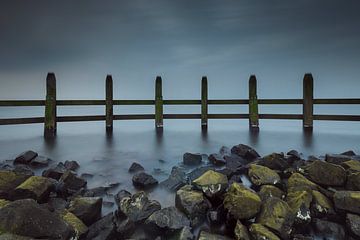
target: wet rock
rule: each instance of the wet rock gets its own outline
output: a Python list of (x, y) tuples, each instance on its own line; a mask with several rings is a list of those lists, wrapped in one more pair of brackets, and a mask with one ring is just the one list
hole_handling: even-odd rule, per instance
[(20, 154), (15, 158), (14, 163), (15, 164), (29, 164), (32, 160), (38, 156), (39, 155), (35, 152), (31, 150), (27, 150), (29, 151), (26, 151)]
[(217, 166), (221, 166), (226, 164), (226, 161), (222, 155), (220, 154), (212, 153), (214, 154), (210, 154), (210, 156), (208, 158), (209, 161), (213, 164)]
[(192, 234), (191, 229), (190, 227), (183, 227), (181, 230), (177, 231), (174, 235), (169, 238), (171, 240), (192, 240), (194, 239), (194, 235)]
[(266, 227), (274, 231), (284, 239), (288, 239), (290, 235), (292, 229), (292, 225), (294, 221), (293, 215), (290, 206), (285, 202), (278, 198), (273, 197), (266, 200), (263, 204), (259, 215), (256, 221)]
[(234, 231), (235, 239), (238, 240), (250, 240), (250, 236), (247, 228), (239, 221), (237, 221)]
[(346, 190), (350, 190), (359, 191), (360, 189), (360, 172), (356, 172), (358, 173), (352, 173), (348, 174), (347, 179), (346, 186)]
[(341, 155), (350, 156), (348, 157), (356, 156), (356, 154), (353, 150), (349, 150), (347, 151), (346, 151), (340, 154)]
[(221, 235), (215, 234), (210, 233), (205, 231), (201, 231), (199, 235), (198, 240), (231, 240), (231, 238)]
[(5, 233), (0, 235), (0, 240), (34, 240), (34, 238), (23, 236), (18, 235), (9, 233)]
[(131, 196), (124, 196), (121, 200), (119, 204), (119, 211), (129, 218), (131, 220), (134, 222), (140, 222), (146, 219), (152, 214), (156, 211), (160, 210), (161, 206), (159, 202), (155, 200), (149, 200), (147, 195), (146, 193), (141, 191), (141, 192), (136, 193)]
[(196, 225), (202, 221), (206, 215), (207, 210), (211, 207), (211, 205), (209, 201), (204, 197), (202, 192), (200, 192), (193, 190), (191, 185), (186, 185), (177, 191), (175, 199), (175, 206), (181, 211), (190, 219), (192, 220), (192, 225)]
[(186, 165), (199, 165), (202, 161), (202, 155), (198, 153), (188, 153), (188, 152), (183, 155), (183, 163)]
[(223, 223), (226, 219), (226, 214), (223, 208), (222, 207), (214, 210), (209, 210), (207, 213), (207, 218), (208, 222), (212, 225), (219, 225)]
[(359, 238), (360, 238), (360, 216), (358, 215), (348, 213), (347, 215), (346, 213), (346, 226), (349, 231), (355, 236)]
[(360, 172), (360, 161), (356, 160), (348, 160), (350, 161), (346, 161), (340, 164), (342, 165), (340, 166), (344, 167), (345, 170), (349, 173), (353, 173)]
[(51, 212), (47, 209), (41, 206), (31, 199), (24, 199), (12, 202), (0, 209), (0, 232), (5, 233), (9, 233), (36, 238), (61, 239), (70, 239), (74, 234), (73, 230), (58, 214)]
[(149, 217), (145, 222), (148, 225), (164, 231), (168, 231), (173, 232), (181, 229), (184, 227), (188, 227), (190, 226), (190, 222), (188, 218), (174, 207), (169, 207), (161, 209), (155, 212), (151, 215)]
[(115, 228), (113, 221), (114, 218), (113, 213), (109, 213), (109, 214), (105, 216), (96, 222), (91, 225), (88, 229), (88, 233), (86, 239), (91, 240), (111, 240), (116, 239), (116, 235)]
[(329, 239), (340, 240), (346, 239), (345, 238), (345, 231), (343, 227), (339, 224), (332, 222), (324, 220), (319, 219), (315, 219), (313, 224), (316, 232), (323, 237), (325, 237)]
[(69, 211), (72, 213), (80, 219), (88, 226), (89, 226), (101, 218), (102, 200), (102, 198), (94, 197), (76, 197), (70, 202)]
[(252, 161), (260, 157), (260, 155), (254, 149), (249, 146), (242, 144), (238, 144), (240, 145), (233, 146), (231, 150), (231, 153), (235, 154), (249, 161)]
[(260, 192), (259, 190), (258, 194), (263, 202), (264, 201), (269, 198), (274, 197), (278, 197), (276, 198), (282, 199), (285, 195), (285, 193), (283, 191), (276, 187), (272, 185), (263, 185), (262, 187), (261, 185)]
[(43, 168), (48, 166), (52, 160), (49, 158), (42, 156), (37, 156), (37, 157), (32, 160), (31, 159), (30, 165), (35, 168)]
[(76, 216), (72, 213), (68, 211), (63, 211), (61, 214), (62, 219), (74, 229), (76, 238), (80, 239), (84, 238), (87, 233), (88, 229), (86, 225)]
[(312, 201), (312, 196), (311, 192), (304, 190), (302, 191), (296, 191), (288, 192), (286, 199), (286, 201), (290, 207), (292, 212), (295, 217), (295, 223), (299, 225), (302, 224), (306, 224), (310, 222), (311, 221), (310, 206), (310, 205)]
[(67, 170), (74, 171), (76, 171), (79, 167), (80, 169), (80, 165), (75, 161), (71, 161), (67, 160), (66, 162), (65, 160), (64, 166)]
[(229, 187), (228, 191), (225, 195), (224, 202), (224, 206), (231, 214), (233, 216), (237, 219), (249, 219), (253, 217), (260, 211), (261, 201), (260, 197), (253, 191), (244, 187), (242, 184), (234, 183)]
[(310, 164), (304, 167), (304, 174), (312, 181), (318, 184), (328, 186), (342, 186), (345, 184), (346, 178), (346, 172), (344, 168), (338, 165), (337, 165), (330, 163), (317, 160)]
[(326, 154), (325, 157), (325, 161), (330, 163), (339, 165), (340, 164), (346, 161), (352, 160), (351, 159), (351, 157), (346, 155), (332, 154)]
[(254, 240), (265, 240), (263, 239), (270, 240), (280, 240), (280, 238), (263, 225), (254, 223), (250, 226), (249, 231), (251, 235)]
[(86, 179), (90, 179), (94, 177), (94, 175), (89, 173), (82, 173), (80, 176), (81, 178)]
[(12, 194), (12, 198), (16, 200), (21, 199), (30, 198), (35, 200), (41, 203), (46, 201), (49, 197), (50, 192), (54, 189), (55, 184), (54, 180), (39, 176), (32, 176), (29, 178), (17, 187), (14, 190)]
[(0, 209), (5, 206), (9, 203), (11, 202), (9, 201), (4, 199), (0, 199)]
[(145, 170), (143, 166), (138, 163), (134, 162), (134, 164), (133, 162), (128, 171), (128, 172), (133, 173), (141, 171), (144, 171)]
[(63, 184), (63, 188), (67, 190), (68, 191), (73, 192), (77, 191), (86, 186), (87, 182), (87, 181), (79, 177), (75, 174), (72, 172), (68, 170), (63, 174), (59, 180), (59, 182)]
[(0, 171), (0, 198), (9, 199), (10, 199), (9, 193), (11, 192), (18, 186), (30, 177), (29, 175), (21, 174), (16, 173), (11, 171)]
[(46, 170), (42, 173), (42, 176), (59, 180), (61, 177), (67, 170), (64, 165), (64, 164), (60, 162), (56, 166)]
[(272, 153), (272, 154), (265, 156), (259, 161), (259, 164), (267, 167), (273, 170), (283, 171), (289, 168), (291, 166), (285, 158), (283, 153), (279, 154), (280, 153)]
[(107, 191), (111, 188), (107, 187), (95, 187), (97, 188), (88, 189), (84, 192), (83, 196), (86, 197), (101, 197), (107, 194)]
[(179, 189), (186, 184), (187, 180), (186, 179), (186, 173), (184, 169), (179, 167), (173, 167), (170, 175), (167, 179), (160, 183), (160, 186), (172, 191), (175, 191)]
[(360, 214), (360, 191), (338, 191), (334, 194), (333, 199), (336, 208), (338, 209)]
[(243, 165), (247, 163), (247, 161), (240, 157), (236, 155), (235, 156), (231, 155), (233, 156), (225, 156), (224, 158), (226, 162), (226, 168), (232, 170), (234, 173), (238, 171)]
[(335, 214), (335, 213), (332, 202), (324, 195), (321, 192), (313, 190), (312, 193), (313, 199), (311, 205), (311, 210), (312, 216), (321, 217), (328, 216), (326, 215), (333, 214), (331, 215)]
[(115, 214), (113, 221), (115, 226), (115, 228), (116, 236), (120, 236), (123, 238), (127, 238), (131, 236), (134, 232), (136, 227), (135, 228), (135, 223), (128, 218), (123, 216), (119, 216), (119, 214)]
[(296, 234), (294, 235), (292, 240), (313, 240), (315, 239), (311, 236), (304, 235), (300, 234)]
[(133, 185), (136, 187), (144, 189), (152, 187), (158, 184), (158, 181), (151, 175), (144, 172), (139, 172), (135, 174), (132, 179)]
[(12, 171), (18, 174), (22, 174), (32, 176), (34, 175), (34, 173), (30, 168), (29, 166), (21, 164), (17, 164)]
[(130, 197), (129, 198), (131, 197), (131, 193), (123, 189), (119, 191), (114, 197), (115, 203), (116, 203), (119, 208), (120, 206), (121, 200), (126, 197)]
[(248, 172), (248, 176), (250, 177), (251, 182), (255, 185), (259, 186), (269, 184), (275, 185), (279, 183), (280, 183), (281, 180), (279, 175), (274, 171), (267, 167), (254, 164), (251, 164)]
[(292, 157), (297, 160), (300, 160), (301, 158), (301, 156), (299, 152), (295, 150), (290, 150), (288, 153), (287, 151), (287, 155)]
[(309, 180), (301, 174), (297, 173), (293, 173), (288, 180), (287, 184), (288, 192), (292, 191), (293, 189), (298, 190), (307, 190), (309, 189), (318, 190), (319, 186)]
[(197, 189), (202, 190), (205, 195), (211, 198), (215, 197), (224, 192), (228, 184), (228, 180), (226, 176), (223, 174), (216, 172), (212, 170), (209, 170), (206, 172), (198, 178), (193, 181), (192, 183)]
[(232, 175), (229, 180), (229, 184), (230, 186), (233, 182), (242, 183), (242, 179), (240, 174), (234, 174), (236, 175)]
[(201, 166), (203, 167), (199, 167), (193, 170), (189, 173), (187, 175), (187, 180), (188, 178), (191, 182), (192, 181), (198, 178), (202, 175), (209, 170), (215, 170), (215, 168), (211, 166)]
[(69, 202), (62, 198), (49, 198), (48, 202), (46, 203), (47, 207), (50, 211), (56, 211), (54, 210), (61, 212), (65, 210), (68, 207), (69, 203)]

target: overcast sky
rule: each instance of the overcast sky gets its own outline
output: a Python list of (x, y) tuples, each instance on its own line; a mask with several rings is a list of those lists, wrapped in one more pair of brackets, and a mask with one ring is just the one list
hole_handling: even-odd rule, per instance
[(209, 79), (209, 98), (247, 98), (247, 83), (250, 73), (258, 76), (260, 98), (301, 97), (302, 77), (305, 72), (313, 72), (315, 79), (316, 97), (360, 97), (360, 0), (300, 0), (296, 1), (280, 0), (150, 0), (110, 0), (106, 1), (82, 0), (38, 0), (34, 1), (12, 0), (1, 0), (0, 7), (0, 99), (44, 99), (46, 73), (51, 70), (57, 74), (59, 98), (87, 98), (100, 99), (104, 97), (105, 76), (109, 73), (114, 76), (115, 98), (152, 98), (154, 94), (154, 80), (157, 74), (163, 76), (165, 98), (193, 98), (199, 96), (201, 75), (207, 75)]

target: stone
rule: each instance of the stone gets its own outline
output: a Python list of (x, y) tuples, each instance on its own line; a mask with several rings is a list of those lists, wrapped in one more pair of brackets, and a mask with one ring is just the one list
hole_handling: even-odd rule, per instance
[(209, 155), (208, 159), (212, 164), (217, 166), (221, 166), (226, 164), (226, 160), (224, 159), (223, 155), (214, 153)]
[(261, 204), (261, 200), (257, 193), (247, 188), (242, 185), (237, 183), (233, 183), (229, 188), (227, 193), (225, 193), (224, 204), (224, 208), (228, 210), (232, 216), (233, 216), (237, 219), (250, 219), (254, 217), (260, 210)]
[(260, 157), (260, 156), (256, 151), (255, 149), (251, 148), (251, 147), (244, 144), (238, 144), (240, 145), (233, 146), (231, 150), (231, 153), (235, 154), (249, 161), (252, 161)]
[(295, 150), (290, 150), (290, 151), (286, 153), (288, 154), (286, 155), (291, 156), (297, 160), (300, 160), (301, 158), (301, 156), (299, 152)]
[(136, 227), (134, 222), (129, 219), (128, 217), (120, 216), (116, 213), (113, 219), (113, 220), (115, 227), (116, 236), (120, 236), (123, 238), (127, 238), (131, 236), (134, 232)]
[(356, 172), (358, 173), (349, 173), (347, 177), (346, 188), (345, 186), (346, 190), (360, 191), (360, 172)]
[(34, 172), (32, 171), (28, 165), (18, 164), (16, 165), (15, 165), (12, 171), (18, 174), (22, 174), (32, 176), (34, 176)]
[(61, 177), (67, 170), (64, 165), (64, 164), (60, 162), (54, 167), (52, 167), (44, 171), (43, 170), (42, 176), (55, 179), (55, 180), (59, 180)]
[(189, 181), (193, 181), (198, 178), (202, 175), (209, 170), (215, 170), (215, 168), (211, 166), (203, 166), (199, 167), (193, 170), (186, 175), (188, 176), (186, 176)]
[(250, 225), (249, 231), (253, 239), (254, 240), (280, 240), (280, 238), (264, 226), (260, 224), (255, 223)]
[(311, 211), (312, 215), (318, 217), (322, 217), (326, 216), (330, 214), (335, 214), (335, 210), (334, 210), (332, 202), (328, 199), (325, 195), (318, 191), (312, 190), (312, 196)]
[(87, 185), (87, 181), (79, 177), (71, 171), (68, 170), (63, 174), (59, 180), (59, 182), (63, 184), (63, 188), (71, 192), (79, 190)]
[(191, 219), (193, 224), (191, 225), (196, 225), (202, 221), (206, 215), (207, 210), (211, 207), (211, 205), (209, 201), (205, 198), (202, 192), (197, 191), (193, 190), (191, 185), (187, 185), (179, 189), (176, 193), (175, 202), (175, 206), (182, 212), (190, 219)]
[(212, 170), (209, 170), (206, 172), (198, 178), (193, 181), (192, 184), (198, 189), (202, 191), (207, 196), (211, 198), (219, 195), (224, 192), (228, 184), (228, 180), (226, 176), (223, 174), (216, 172)]
[(67, 170), (74, 171), (76, 171), (79, 167), (80, 169), (80, 165), (75, 161), (71, 161), (67, 160), (66, 162), (65, 160), (64, 166)]
[(186, 165), (197, 165), (201, 164), (202, 160), (202, 155), (198, 153), (188, 153), (188, 152), (183, 155), (183, 163)]
[(66, 200), (62, 198), (54, 197), (50, 198), (46, 204), (49, 210), (52, 211), (57, 211), (61, 212), (68, 208), (69, 202)]
[(257, 222), (270, 229), (276, 232), (280, 236), (285, 239), (288, 239), (291, 233), (292, 227), (294, 220), (292, 211), (289, 205), (284, 201), (275, 197), (273, 197), (266, 200), (263, 204), (259, 215), (256, 220)]
[(346, 226), (347, 228), (351, 233), (359, 238), (360, 236), (360, 216), (358, 215), (348, 213), (347, 215), (346, 213)]
[(24, 199), (20, 200), (17, 200), (8, 204), (0, 209), (0, 233), (8, 233), (35, 238), (47, 239), (69, 239), (74, 236), (74, 231), (71, 226), (66, 223), (57, 213), (52, 212), (36, 203), (33, 199)]
[(88, 189), (84, 192), (83, 196), (86, 197), (101, 197), (107, 194), (107, 191), (111, 188), (107, 187), (102, 187), (104, 186), (100, 187), (99, 187)]
[(9, 199), (11, 199), (10, 198), (9, 194), (18, 186), (25, 181), (31, 176), (29, 175), (21, 174), (10, 171), (0, 171), (0, 198)]
[(332, 154), (326, 154), (325, 157), (325, 161), (331, 163), (340, 165), (338, 164), (340, 164), (347, 161), (351, 160), (351, 157), (346, 155)]
[(26, 151), (20, 154), (15, 158), (14, 163), (15, 164), (29, 164), (32, 160), (38, 156), (39, 155), (35, 152), (31, 150), (27, 150), (29, 151)]
[(128, 172), (131, 173), (140, 172), (138, 171), (143, 171), (145, 170), (143, 166), (138, 163), (134, 162), (133, 162), (129, 168)]
[(30, 198), (35, 200), (39, 202), (40, 203), (45, 202), (49, 198), (50, 192), (54, 189), (55, 185), (55, 184), (54, 180), (39, 176), (32, 176), (29, 178), (17, 187), (14, 190), (12, 194), (12, 198), (16, 200), (21, 199)]
[(4, 199), (0, 199), (0, 208), (4, 207), (5, 206), (9, 203), (11, 202), (9, 201)]
[(231, 240), (231, 238), (221, 235), (215, 234), (210, 233), (205, 231), (201, 231), (199, 235), (198, 240)]
[(86, 238), (86, 239), (91, 240), (111, 240), (116, 239), (116, 234), (114, 222), (113, 223), (114, 219), (113, 213), (109, 213), (109, 214), (103, 217), (99, 220), (92, 224), (92, 225), (88, 227), (88, 232)]
[(74, 229), (76, 238), (80, 239), (84, 238), (87, 233), (88, 229), (88, 227), (76, 216), (72, 213), (68, 211), (64, 210), (61, 214), (63, 220), (67, 223)]
[(290, 207), (292, 212), (295, 217), (295, 223), (299, 225), (308, 223), (311, 221), (310, 206), (310, 205), (312, 201), (312, 193), (308, 191), (304, 190), (303, 191), (299, 190), (301, 191), (296, 191), (288, 192), (286, 199), (286, 201)]
[(190, 222), (188, 218), (182, 213), (174, 207), (168, 207), (157, 211), (150, 215), (146, 221), (145, 220), (145, 224), (152, 226), (150, 227), (155, 227), (163, 231), (174, 231), (182, 229), (184, 227), (188, 227), (190, 226)]
[(310, 179), (312, 181), (318, 184), (326, 186), (342, 186), (345, 184), (346, 180), (346, 173), (345, 169), (341, 166), (334, 164), (318, 160), (309, 164), (304, 167), (304, 175)]
[(237, 221), (234, 231), (234, 235), (236, 240), (250, 240), (250, 236), (247, 228), (239, 221)]
[(30, 165), (31, 166), (35, 168), (43, 168), (48, 166), (52, 160), (49, 158), (42, 156), (39, 156), (35, 157), (35, 158), (31, 160)]
[(143, 221), (156, 211), (160, 210), (161, 206), (159, 202), (155, 200), (149, 200), (148, 196), (145, 192), (141, 191), (139, 192), (134, 194), (130, 196), (124, 196), (121, 200), (119, 204), (119, 211), (126, 216), (132, 221), (136, 223), (136, 222), (140, 222)]
[(161, 182), (160, 185), (161, 186), (171, 191), (176, 191), (186, 184), (187, 183), (186, 174), (185, 170), (183, 168), (174, 166), (176, 167), (173, 167), (170, 175), (167, 179)]
[(119, 208), (120, 206), (121, 200), (126, 197), (132, 198), (131, 197), (131, 193), (123, 189), (119, 191), (114, 197), (115, 203), (116, 203)]
[(360, 172), (360, 161), (356, 160), (348, 160), (350, 161), (346, 161), (340, 164), (342, 165), (340, 166), (344, 167), (345, 170), (349, 173), (355, 173)]
[(314, 222), (314, 227), (317, 234), (328, 239), (341, 240), (345, 239), (345, 232), (344, 228), (340, 224), (324, 220), (320, 219), (316, 219), (312, 222)]
[(146, 189), (154, 186), (158, 184), (158, 181), (151, 175), (144, 172), (138, 172), (133, 176), (132, 181), (134, 186), (142, 189)]
[(264, 201), (269, 198), (274, 197), (278, 197), (276, 198), (283, 199), (285, 195), (285, 194), (283, 191), (276, 187), (272, 185), (263, 185), (260, 188), (260, 192), (259, 190), (258, 194), (263, 202)]
[(275, 185), (281, 182), (280, 176), (277, 173), (271, 169), (267, 167), (254, 164), (251, 164), (249, 168), (248, 175), (251, 181), (254, 185), (259, 186), (269, 184)]
[(337, 210), (338, 209), (343, 210), (354, 213), (360, 214), (360, 191), (336, 191), (333, 197), (334, 204)]
[(301, 174), (299, 173), (293, 173), (288, 180), (287, 185), (287, 191), (290, 192), (294, 189), (297, 190), (306, 190), (310, 189), (317, 190), (319, 189), (319, 186), (311, 181), (309, 180)]
[(283, 153), (279, 154), (280, 153), (272, 153), (272, 154), (265, 156), (259, 161), (259, 164), (267, 167), (273, 170), (284, 171), (284, 170), (289, 168), (290, 166)]
[(339, 154), (342, 155), (343, 155), (351, 157), (356, 156), (356, 154), (353, 150), (350, 150), (346, 151), (342, 153)]
[(184, 227), (180, 230), (175, 233), (174, 235), (169, 238), (169, 240), (193, 240), (194, 238), (194, 236), (191, 231), (191, 228), (186, 226), (187, 227)]
[(88, 226), (89, 226), (100, 219), (101, 218), (102, 202), (102, 198), (94, 197), (76, 197), (70, 202), (69, 209), (67, 209), (81, 220)]
[(9, 233), (5, 233), (0, 235), (0, 240), (34, 240), (34, 238), (23, 236), (18, 235)]
[(235, 173), (245, 164), (247, 164), (247, 161), (243, 159), (243, 158), (236, 155), (233, 155), (229, 156), (225, 156), (224, 158), (226, 162), (226, 168), (232, 170), (233, 173)]

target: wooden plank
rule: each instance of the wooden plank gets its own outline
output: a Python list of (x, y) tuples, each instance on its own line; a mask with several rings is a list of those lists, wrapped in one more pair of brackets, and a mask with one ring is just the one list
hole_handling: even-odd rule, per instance
[(208, 118), (211, 119), (247, 119), (249, 118), (249, 114), (208, 114)]
[(303, 84), (303, 128), (306, 129), (312, 129), (313, 127), (313, 98), (314, 100), (313, 93), (313, 88), (314, 90), (313, 83), (313, 77), (311, 73), (308, 73), (304, 75)]
[(46, 88), (46, 92), (45, 113), (44, 134), (45, 137), (54, 137), (56, 134), (56, 130), (57, 126), (56, 121), (56, 78), (54, 73), (48, 73), (46, 80), (47, 87)]
[(153, 105), (155, 104), (155, 100), (113, 100), (113, 105)]
[(57, 106), (85, 106), (94, 105), (94, 106), (98, 105), (102, 105), (102, 106), (106, 105), (106, 100), (57, 100)]
[(268, 105), (275, 104), (273, 105), (278, 104), (303, 104), (303, 99), (258, 99), (258, 104), (270, 104)]
[(113, 130), (113, 80), (111, 75), (107, 75), (106, 80), (106, 110), (105, 108), (106, 116), (106, 131), (107, 133), (111, 133)]
[(255, 75), (251, 75), (249, 81), (249, 126), (250, 130), (259, 130), (259, 116), (258, 109), (257, 90), (257, 82), (256, 77)]
[(360, 115), (314, 115), (314, 120), (322, 120), (339, 121), (360, 121)]
[(74, 122), (91, 121), (102, 121), (106, 120), (106, 116), (104, 115), (89, 115), (85, 116), (58, 116), (57, 119), (58, 122)]
[(215, 105), (227, 105), (234, 104), (235, 105), (240, 104), (238, 105), (243, 104), (248, 104), (249, 102), (249, 100), (247, 99), (216, 99), (210, 100), (209, 98), (208, 103), (208, 104)]
[(301, 120), (303, 119), (303, 115), (301, 114), (259, 114), (259, 118), (262, 119), (276, 119), (293, 120)]
[(360, 99), (353, 99), (347, 98), (349, 99), (314, 99), (314, 104), (360, 104)]
[(32, 118), (16, 118), (0, 119), (0, 125), (11, 125), (26, 124), (43, 123), (44, 123), (44, 117), (34, 117)]
[(155, 114), (133, 114), (129, 115), (114, 115), (114, 120), (140, 120), (155, 119)]
[(208, 97), (208, 86), (207, 77), (205, 76), (202, 77), (201, 88), (201, 126), (203, 130), (206, 130), (208, 125), (208, 117), (207, 119), (208, 111), (208, 103), (207, 105)]
[(201, 114), (164, 114), (164, 119), (201, 119)]
[(166, 105), (199, 105), (201, 104), (201, 100), (163, 100), (163, 104)]
[(163, 106), (162, 87), (162, 80), (160, 76), (157, 76), (155, 86), (155, 127), (158, 129), (163, 128)]
[(0, 107), (8, 107), (25, 106), (43, 106), (45, 105), (45, 101), (43, 100), (0, 100)]

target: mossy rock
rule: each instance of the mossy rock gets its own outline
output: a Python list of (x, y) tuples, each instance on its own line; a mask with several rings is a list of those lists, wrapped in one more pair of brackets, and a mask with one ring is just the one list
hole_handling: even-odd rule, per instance
[(346, 180), (346, 172), (344, 168), (342, 166), (322, 161), (318, 160), (317, 160), (309, 164), (304, 167), (304, 175), (306, 176), (312, 181), (318, 184), (326, 186), (342, 186), (345, 184)]
[(234, 182), (229, 188), (227, 193), (225, 194), (224, 203), (224, 207), (237, 219), (249, 219), (255, 216), (260, 210), (261, 204), (261, 200), (258, 194), (252, 190), (245, 187), (241, 184)]
[(221, 173), (212, 170), (208, 170), (203, 174), (192, 182), (193, 185), (197, 188), (203, 191), (205, 195), (209, 197), (213, 197), (218, 195), (222, 193), (226, 188), (228, 184), (228, 181), (227, 176)]
[(0, 171), (0, 198), (10, 199), (9, 193), (22, 183), (31, 176), (29, 175), (17, 173), (10, 171)]
[(263, 201), (264, 201), (269, 198), (274, 197), (276, 197), (282, 199), (285, 195), (285, 193), (283, 191), (276, 187), (272, 185), (263, 185), (262, 187), (261, 185), (260, 192), (259, 190), (258, 194), (262, 200)]
[(248, 175), (250, 179), (253, 184), (258, 186), (268, 184), (272, 184), (274, 185), (280, 182), (281, 180), (279, 175), (273, 170), (267, 167), (254, 164), (251, 164), (248, 173)]
[(346, 188), (345, 186), (346, 190), (360, 191), (360, 172), (355, 172), (357, 173), (349, 173), (347, 177)]
[(205, 231), (201, 231), (199, 235), (198, 240), (231, 240), (231, 238), (221, 235), (215, 234), (210, 233)]
[(15, 189), (13, 193), (13, 198), (16, 199), (23, 199), (30, 198), (35, 200), (39, 202), (45, 202), (48, 198), (50, 193), (54, 188), (54, 181), (48, 178), (43, 177), (39, 176), (32, 176), (29, 178)]
[(4, 199), (0, 199), (0, 209), (5, 206), (9, 203), (11, 202), (9, 201)]
[(270, 229), (277, 233), (285, 239), (289, 238), (294, 220), (294, 216), (290, 207), (286, 202), (278, 198), (273, 197), (266, 200), (262, 205), (260, 213), (256, 220), (257, 222)]
[(294, 191), (287, 194), (286, 201), (290, 207), (294, 216), (295, 216), (295, 223), (299, 224), (302, 223), (306, 223), (310, 222), (311, 218), (310, 211), (310, 205), (312, 201), (312, 193), (308, 191), (304, 190), (305, 191)]
[(274, 170), (283, 171), (291, 166), (289, 164), (288, 162), (285, 158), (283, 153), (279, 154), (280, 153), (273, 153), (263, 157), (260, 161), (260, 164)]
[(80, 239), (87, 233), (88, 229), (86, 225), (76, 216), (72, 213), (66, 210), (61, 213), (63, 220), (71, 226), (72, 226), (75, 232), (77, 238)]
[(249, 229), (251, 235), (253, 239), (254, 240), (280, 240), (280, 238), (263, 225), (254, 223), (254, 224), (251, 225)]
[(250, 240), (250, 237), (247, 227), (245, 226), (238, 220), (235, 227), (234, 231), (234, 235), (236, 240)]
[(293, 173), (288, 180), (287, 185), (287, 190), (288, 192), (302, 190), (310, 190), (308, 189), (314, 190), (318, 190), (319, 188), (319, 186), (313, 182), (306, 178), (306, 177), (299, 173)]
[(34, 238), (23, 236), (18, 235), (9, 233), (6, 233), (2, 234), (0, 232), (0, 240), (35, 240)]
[(360, 214), (360, 191), (338, 191), (334, 194), (333, 198), (335, 206), (338, 209), (354, 213)]
[(351, 160), (341, 163), (341, 166), (349, 172), (347, 173), (355, 173), (360, 172), (360, 161), (354, 160)]
[(101, 218), (102, 202), (102, 198), (96, 197), (77, 197), (70, 202), (69, 211), (72, 213), (88, 226), (95, 222)]
[(325, 216), (329, 214), (335, 214), (333, 204), (325, 195), (318, 191), (313, 190), (312, 193), (313, 198), (311, 206), (311, 210), (314, 216)]

